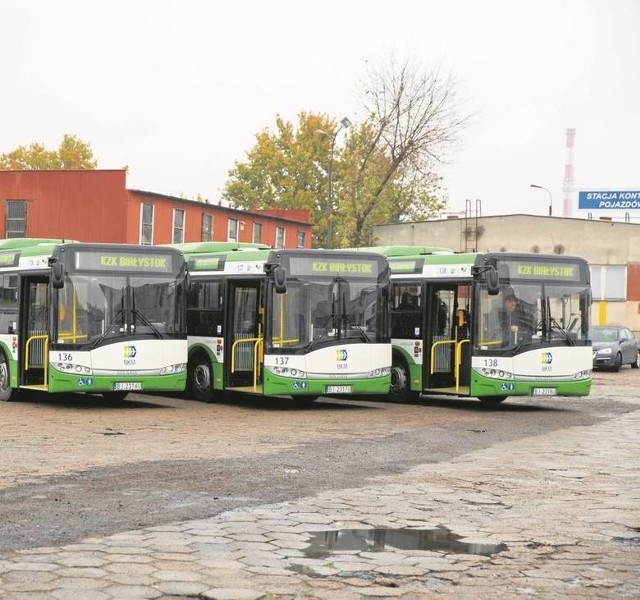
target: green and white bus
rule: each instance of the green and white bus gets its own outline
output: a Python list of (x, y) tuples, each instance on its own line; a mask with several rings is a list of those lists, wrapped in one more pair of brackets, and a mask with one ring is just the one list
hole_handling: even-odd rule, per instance
[(187, 322), (189, 346), (188, 387), (194, 399), (208, 402), (224, 397), (226, 392), (291, 397), (310, 401), (320, 396), (387, 395), (390, 383), (391, 352), (388, 304), (389, 272), (387, 260), (378, 253), (356, 255), (335, 250), (283, 249), (275, 250), (259, 245), (219, 242), (175, 244), (185, 255), (190, 275), (187, 309)]
[[(591, 391), (592, 351), (588, 337), (591, 296), (589, 268), (585, 259), (569, 256), (499, 252), (495, 253), (457, 253), (438, 247), (393, 246), (364, 249), (379, 252), (388, 258), (392, 274), (391, 304), (393, 359), (391, 399), (403, 401), (419, 394), (431, 394), (475, 397), (486, 403), (498, 403), (510, 396), (586, 396)], [(508, 295), (517, 298), (517, 313), (523, 321), (520, 326), (505, 324), (513, 316), (503, 306)]]
[(84, 392), (122, 400), (130, 391), (183, 391), (185, 387), (187, 350), (185, 315), (186, 290), (185, 286), (186, 268), (183, 256), (176, 249), (130, 245), (81, 243), (45, 239), (0, 239), (0, 400), (16, 399), (19, 390), (37, 390), (51, 393)]

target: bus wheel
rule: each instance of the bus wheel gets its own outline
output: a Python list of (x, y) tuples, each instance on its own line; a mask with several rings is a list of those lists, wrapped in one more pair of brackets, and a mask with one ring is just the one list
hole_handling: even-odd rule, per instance
[(409, 371), (407, 365), (403, 360), (394, 358), (391, 371), (391, 383), (388, 397), (390, 401), (400, 403), (408, 401), (408, 400), (416, 395), (409, 389)]
[(12, 395), (12, 389), (10, 385), (10, 381), (8, 364), (5, 355), (0, 351), (0, 401), (9, 401)]
[(202, 356), (196, 356), (189, 365), (188, 380), (188, 385), (193, 398), (201, 402), (212, 402), (213, 398), (212, 379), (212, 369), (209, 360)]
[(496, 406), (506, 400), (508, 396), (486, 396), (478, 398), (482, 403), (487, 406)]

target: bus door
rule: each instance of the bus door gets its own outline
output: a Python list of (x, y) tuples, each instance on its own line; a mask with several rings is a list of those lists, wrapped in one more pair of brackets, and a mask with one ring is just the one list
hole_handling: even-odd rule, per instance
[(261, 288), (261, 280), (228, 280), (228, 285), (226, 297), (227, 307), (227, 319), (226, 330), (228, 334), (225, 338), (225, 379), (227, 388), (243, 388), (243, 391), (261, 391), (261, 381), (264, 350), (263, 340), (264, 332), (262, 315)]
[(50, 339), (49, 334), (49, 279), (41, 276), (25, 276), (21, 282), (19, 337), (19, 363), (21, 367), (19, 375), (19, 385), (41, 388), (45, 391), (48, 387), (48, 360)]
[(424, 369), (425, 389), (440, 390), (446, 393), (468, 393), (468, 376), (469, 368), (464, 368), (463, 363), (470, 364), (468, 329), (468, 318), (463, 311), (468, 312), (466, 299), (468, 286), (459, 286), (455, 284), (443, 284), (436, 283), (427, 285), (426, 301), (425, 354)]

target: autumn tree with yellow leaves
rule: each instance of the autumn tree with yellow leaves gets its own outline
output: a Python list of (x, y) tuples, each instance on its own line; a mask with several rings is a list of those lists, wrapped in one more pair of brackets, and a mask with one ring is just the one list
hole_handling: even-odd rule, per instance
[(38, 142), (33, 142), (28, 146), (21, 146), (8, 153), (0, 155), (0, 170), (49, 170), (96, 169), (98, 163), (89, 144), (70, 134), (65, 134), (57, 150), (48, 150)]
[[(275, 131), (264, 130), (256, 135), (256, 142), (243, 161), (237, 161), (223, 190), (223, 198), (239, 208), (281, 209), (302, 208), (312, 211), (315, 247), (351, 247), (373, 245), (372, 228), (383, 223), (407, 220), (422, 220), (436, 215), (446, 207), (447, 197), (439, 170), (448, 151), (452, 148), (470, 116), (463, 114), (456, 84), (451, 78), (442, 78), (438, 70), (423, 72), (409, 61), (397, 64), (393, 60), (381, 70), (370, 69), (368, 80), (362, 88), (363, 108), (367, 118), (346, 128), (327, 116), (313, 113), (300, 113), (296, 125), (277, 116)], [(341, 128), (345, 132), (339, 143), (336, 135)]]

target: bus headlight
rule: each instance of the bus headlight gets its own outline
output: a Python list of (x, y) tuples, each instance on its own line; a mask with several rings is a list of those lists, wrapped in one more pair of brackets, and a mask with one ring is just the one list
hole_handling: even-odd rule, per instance
[(580, 380), (587, 379), (592, 377), (592, 370), (584, 370), (573, 374), (572, 377), (575, 380)]
[(479, 371), (482, 376), (494, 379), (507, 380), (513, 380), (514, 378), (513, 373), (498, 369), (484, 368), (480, 368)]
[(375, 378), (389, 376), (391, 371), (391, 367), (384, 367), (382, 368), (378, 368), (373, 370), (368, 373), (368, 378)]
[(160, 375), (164, 375), (175, 374), (185, 371), (187, 364), (185, 363), (176, 363), (178, 364), (169, 365), (161, 368)]
[(65, 373), (69, 374), (86, 375), (92, 375), (92, 369), (89, 367), (77, 364), (71, 363), (54, 363), (54, 367), (58, 370)]
[(265, 368), (272, 373), (279, 376), (284, 377), (300, 379), (302, 378), (306, 378), (307, 376), (306, 372), (300, 369), (286, 367), (274, 366), (266, 366)]

